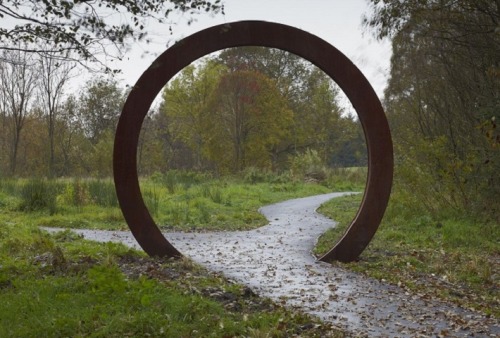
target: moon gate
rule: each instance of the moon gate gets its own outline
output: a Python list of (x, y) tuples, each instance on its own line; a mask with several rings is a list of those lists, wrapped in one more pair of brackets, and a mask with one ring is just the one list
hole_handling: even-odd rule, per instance
[(346, 262), (356, 260), (371, 240), (379, 226), (388, 203), (391, 190), (393, 174), (393, 150), (389, 126), (379, 99), (368, 81), (354, 64), (337, 49), (325, 41), (309, 33), (287, 25), (260, 21), (241, 21), (216, 26), (200, 31), (178, 42), (160, 55), (142, 75), (134, 86), (127, 99), (118, 122), (115, 138), (113, 157), (113, 167), (116, 192), (123, 215), (133, 235), (146, 253), (153, 256), (181, 257), (181, 253), (165, 238), (152, 218), (143, 200), (139, 185), (136, 162), (138, 141), (143, 121), (155, 97), (173, 76), (194, 61), (206, 55), (226, 48), (246, 46), (258, 46), (281, 49), (297, 55), (309, 61), (321, 69), (338, 84), (350, 101), (357, 113), (365, 135), (368, 153), (368, 173), (366, 187), (361, 205), (352, 223), (332, 249), (319, 259), (323, 261), (331, 261), (336, 260)]

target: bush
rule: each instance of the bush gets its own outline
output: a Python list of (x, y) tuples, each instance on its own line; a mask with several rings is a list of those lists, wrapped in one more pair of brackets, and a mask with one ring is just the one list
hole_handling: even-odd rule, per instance
[(333, 168), (328, 171), (328, 175), (324, 183), (328, 187), (336, 191), (361, 191), (365, 188), (367, 177), (367, 167), (352, 167), (350, 168)]
[(307, 149), (306, 152), (297, 155), (291, 158), (290, 162), (291, 172), (293, 177), (307, 181), (321, 182), (325, 180), (327, 176), (327, 170), (322, 161), (317, 151), (315, 150)]
[(497, 200), (500, 192), (499, 178), (498, 171), (500, 167), (500, 156), (485, 158), (483, 153), (484, 149), (476, 149), (470, 148), (464, 149), (463, 154), (455, 154), (448, 138), (442, 136), (431, 139), (419, 138), (413, 139), (410, 145), (400, 145), (396, 147), (395, 183), (408, 193), (408, 207), (423, 206), (427, 212), (436, 215), (445, 210), (450, 213), (480, 219), (486, 222), (498, 222), (500, 218), (500, 210), (497, 203), (491, 203), (492, 200)]

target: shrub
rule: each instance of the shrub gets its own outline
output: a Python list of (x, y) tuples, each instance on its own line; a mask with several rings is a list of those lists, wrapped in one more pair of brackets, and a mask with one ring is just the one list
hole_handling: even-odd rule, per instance
[(321, 182), (325, 180), (327, 176), (327, 170), (322, 161), (317, 151), (315, 150), (308, 149), (303, 153), (295, 156), (291, 158), (290, 163), (291, 171), (293, 177), (307, 181)]

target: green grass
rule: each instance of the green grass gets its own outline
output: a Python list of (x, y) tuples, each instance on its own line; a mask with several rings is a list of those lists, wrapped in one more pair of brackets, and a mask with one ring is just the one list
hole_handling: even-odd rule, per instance
[[(362, 189), (366, 172), (362, 169), (333, 170), (322, 184), (310, 183), (292, 179), (287, 173), (279, 175), (265, 172), (249, 171), (241, 178), (226, 178), (216, 179), (204, 174), (188, 172), (170, 171), (165, 174), (158, 174), (140, 181), (142, 194), (149, 211), (159, 226), (165, 229), (185, 231), (212, 230), (240, 230), (251, 229), (267, 224), (266, 220), (258, 211), (260, 206), (288, 199), (337, 191)], [(122, 230), (127, 228), (117, 202), (112, 180), (80, 179), (60, 179), (56, 180), (36, 179), (27, 180), (0, 180), (0, 205), (8, 209), (30, 213), (36, 220), (36, 225), (52, 227), (100, 229), (109, 230)]]
[[(394, 193), (383, 221), (373, 240), (357, 262), (346, 264), (335, 263), (352, 270), (405, 287), (411, 290), (425, 293), (455, 302), (466, 307), (470, 307), (498, 317), (500, 313), (498, 294), (500, 269), (500, 228), (498, 224), (484, 224), (443, 211), (441, 215), (431, 215), (413, 212), (401, 202), (399, 194)], [(327, 232), (319, 240), (314, 253), (321, 255), (331, 248), (340, 237), (352, 220), (360, 204), (361, 194), (332, 200), (321, 207), (319, 211), (339, 222), (339, 226)]]
[[(50, 235), (38, 229), (40, 225), (72, 228), (127, 229), (117, 206), (111, 181), (77, 180), (38, 181), (34, 180), (1, 180), (0, 187), (0, 337), (37, 336), (185, 336), (204, 337), (215, 336), (281, 337), (294, 335), (311, 336), (342, 336), (342, 333), (301, 314), (285, 310), (267, 300), (259, 299), (245, 289), (203, 269), (187, 260), (160, 260), (149, 258), (120, 244), (89, 242), (68, 231)], [(430, 215), (406, 207), (403, 198), (395, 192), (378, 233), (358, 262), (338, 265), (401, 286), (415, 292), (452, 301), (465, 307), (472, 307), (498, 318), (498, 282), (500, 257), (498, 224), (480, 224), (473, 220), (445, 213)], [(323, 184), (308, 184), (281, 176), (251, 172), (243, 179), (214, 179), (201, 175), (176, 173), (143, 180), (141, 186), (146, 203), (159, 225), (183, 230), (220, 229), (248, 229), (264, 224), (265, 220), (257, 211), (260, 206), (282, 200), (337, 190), (360, 191), (364, 181), (362, 169), (350, 169), (331, 174)], [(315, 250), (318, 255), (331, 248), (353, 218), (362, 198), (361, 194), (333, 200), (321, 207), (319, 211), (340, 222), (340, 226), (321, 237)], [(54, 203), (38, 204), (41, 190), (50, 193)], [(351, 180), (341, 180), (347, 175), (355, 175)], [(38, 207), (25, 208), (30, 202)]]
[(216, 182), (198, 186), (193, 186), (186, 190), (180, 190), (174, 195), (166, 196), (165, 200), (161, 200), (159, 211), (156, 217), (158, 223), (163, 226), (176, 228), (181, 230), (185, 229), (194, 230), (199, 228), (215, 230), (238, 230), (255, 228), (267, 224), (266, 220), (258, 211), (259, 207), (286, 199), (329, 192), (328, 188), (314, 184), (297, 183), (277, 184), (272, 185), (265, 183), (250, 184), (238, 183)]
[[(155, 259), (116, 243), (97, 243), (85, 240), (70, 231), (49, 234), (41, 230), (40, 226), (101, 229), (126, 229), (110, 180), (75, 179), (53, 180), (34, 179), (30, 180), (0, 180), (0, 337), (51, 337), (72, 336), (113, 337), (142, 336), (181, 337), (283, 337), (296, 336), (319, 337), (342, 337), (342, 332), (313, 318), (294, 311), (286, 310), (266, 299), (261, 299), (244, 287), (225, 280), (222, 276), (209, 272), (188, 260)], [(267, 221), (256, 211), (262, 205), (290, 198), (329, 192), (325, 185), (304, 183), (266, 174), (263, 181), (254, 174), (249, 181), (233, 179), (215, 179), (202, 175), (175, 172), (164, 176), (157, 176), (141, 181), (143, 195), (150, 211), (161, 225), (182, 230), (215, 229), (246, 229), (262, 225)]]
[[(166, 287), (154, 279), (140, 278), (129, 282), (118, 266), (95, 265), (80, 276), (49, 276), (43, 279), (24, 281), (16, 281), (12, 284), (13, 292), (7, 292), (3, 295), (0, 310), (3, 315), (1, 320), (5, 331), (2, 336), (19, 336), (38, 335), (59, 337), (91, 334), (104, 337), (115, 336), (191, 336), (195, 331), (197, 336), (243, 335), (248, 331), (239, 324), (244, 320), (239, 315), (225, 312), (221, 304), (195, 294), (184, 294), (175, 289)], [(255, 316), (248, 316), (247, 321), (249, 327), (260, 325), (256, 323)], [(16, 318), (22, 312), (22, 320)], [(25, 324), (32, 320), (32, 325)], [(21, 325), (11, 325), (17, 322)]]
[(0, 337), (60, 337), (64, 336), (121, 337), (133, 336), (180, 337), (230, 337), (234, 336), (265, 337), (283, 337), (295, 334), (314, 337), (326, 336), (341, 337), (342, 333), (312, 318), (296, 312), (287, 310), (255, 295), (246, 288), (228, 281), (221, 276), (207, 271), (186, 259), (181, 260), (153, 259), (117, 243), (98, 243), (87, 241), (68, 231), (51, 235), (40, 230), (36, 225), (36, 214), (1, 209), (0, 222)]

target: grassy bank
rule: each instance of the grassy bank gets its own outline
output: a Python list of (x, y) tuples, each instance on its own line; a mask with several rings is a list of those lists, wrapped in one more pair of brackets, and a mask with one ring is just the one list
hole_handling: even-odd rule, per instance
[[(496, 317), (500, 315), (500, 305), (498, 296), (500, 271), (500, 228), (498, 224), (478, 222), (474, 220), (448, 214), (444, 211), (439, 215), (430, 215), (422, 213), (411, 213), (409, 208), (404, 207), (399, 195), (395, 193), (392, 197), (388, 209), (381, 225), (373, 240), (357, 262), (346, 264), (337, 263), (345, 268), (364, 273), (372, 277), (384, 280), (422, 294), (448, 300), (469, 308), (473, 308)], [(339, 222), (339, 226), (327, 232), (321, 237), (315, 250), (319, 256), (332, 246), (350, 223), (359, 207), (362, 195), (354, 195), (333, 200), (322, 206), (319, 211)]]
[(282, 337), (296, 335), (316, 337), (325, 336), (340, 337), (343, 333), (312, 318), (296, 312), (286, 310), (265, 299), (258, 298), (251, 290), (227, 281), (221, 276), (207, 271), (187, 260), (167, 260), (153, 259), (119, 244), (89, 242), (69, 232), (50, 235), (38, 229), (36, 219), (20, 212), (1, 209), (0, 221), (0, 337), (53, 337), (72, 336), (115, 337), (141, 336), (168, 337), (230, 337), (237, 336), (260, 337)]
[[(342, 332), (311, 317), (282, 308), (268, 300), (257, 297), (251, 290), (228, 281), (221, 276), (207, 271), (188, 260), (162, 260), (150, 258), (139, 252), (118, 244), (89, 242), (67, 231), (51, 235), (40, 230), (39, 226), (51, 226), (75, 228), (125, 229), (126, 225), (117, 204), (111, 180), (79, 179), (63, 179), (55, 180), (29, 179), (25, 180), (0, 180), (0, 337), (49, 337), (72, 336), (116, 337), (137, 336), (188, 337), (286, 337), (290, 336), (319, 337), (342, 337)], [(350, 183), (333, 174), (324, 184), (306, 183), (286, 177), (254, 172), (243, 178), (215, 179), (198, 174), (173, 172), (140, 181), (143, 195), (151, 212), (161, 226), (188, 231), (210, 229), (224, 230), (253, 228), (265, 224), (265, 219), (257, 212), (260, 206), (285, 199), (329, 192), (333, 190), (352, 189), (360, 183)]]

